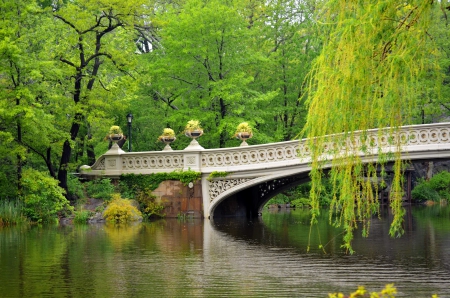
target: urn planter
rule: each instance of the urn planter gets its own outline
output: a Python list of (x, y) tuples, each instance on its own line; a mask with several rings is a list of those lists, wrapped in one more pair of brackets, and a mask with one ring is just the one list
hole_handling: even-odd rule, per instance
[(184, 149), (186, 150), (190, 150), (201, 149), (205, 149), (197, 142), (199, 141), (195, 140), (203, 134), (203, 130), (187, 130), (186, 132), (185, 130), (185, 135), (190, 138), (192, 138), (192, 140), (187, 148)]
[(253, 136), (252, 133), (245, 132), (241, 132), (236, 134), (237, 138), (241, 140), (243, 142), (239, 145), (242, 146), (248, 146), (248, 143), (246, 141)]
[(166, 145), (162, 151), (173, 151), (173, 150), (170, 145), (172, 143), (176, 140), (176, 137), (172, 136), (174, 137), (166, 137), (162, 136), (161, 138), (160, 136), (160, 141), (166, 144)]

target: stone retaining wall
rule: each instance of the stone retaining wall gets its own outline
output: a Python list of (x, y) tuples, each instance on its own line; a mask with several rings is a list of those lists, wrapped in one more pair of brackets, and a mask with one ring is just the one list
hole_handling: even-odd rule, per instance
[(184, 185), (179, 181), (169, 180), (161, 183), (157, 189), (152, 192), (157, 198), (156, 200), (164, 205), (166, 217), (170, 218), (183, 216), (197, 218), (203, 218), (202, 190), (200, 181), (193, 183), (193, 188)]

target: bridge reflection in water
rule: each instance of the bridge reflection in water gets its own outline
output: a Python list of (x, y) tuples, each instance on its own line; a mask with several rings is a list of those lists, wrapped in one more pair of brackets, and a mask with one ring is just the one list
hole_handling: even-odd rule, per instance
[[(349, 256), (339, 247), (342, 242), (340, 232), (328, 225), (326, 215), (320, 221), (312, 236), (311, 253), (306, 253), (309, 235), (309, 215), (301, 210), (267, 213), (255, 221), (241, 219), (185, 220), (167, 219), (159, 221), (128, 226), (93, 225), (32, 227), (27, 229), (16, 227), (0, 229), (0, 297), (327, 297), (328, 293), (337, 291), (349, 293), (362, 284), (371, 291), (380, 290), (386, 283), (394, 283), (400, 294), (396, 297), (430, 297), (434, 292), (441, 297), (450, 297), (450, 208), (435, 208), (419, 207), (408, 210), (406, 233), (402, 238), (392, 238), (388, 237), (389, 223), (389, 213), (380, 220), (374, 218), (369, 238), (362, 238), (357, 232), (353, 244), (356, 254)], [(327, 255), (318, 248), (319, 243), (326, 244)]]
[[(153, 152), (136, 152), (126, 153), (115, 145), (91, 166), (82, 166), (81, 171), (85, 177), (102, 176), (116, 178), (123, 174), (148, 174), (191, 169), (202, 173), (201, 186), (202, 213), (204, 217), (209, 218), (220, 216), (242, 216), (253, 217), (259, 214), (265, 202), (273, 196), (285, 189), (303, 182), (308, 179), (310, 156), (307, 140), (297, 140), (292, 141), (250, 146), (215, 149), (204, 149), (200, 146), (189, 147), (184, 150)], [(449, 159), (450, 155), (450, 123), (436, 123), (432, 124), (407, 126), (401, 128), (399, 135), (395, 136), (402, 140), (402, 158), (408, 160), (419, 162), (429, 160)], [(351, 145), (355, 148), (366, 148), (358, 153), (364, 162), (377, 161), (379, 149), (385, 152), (393, 152), (398, 149), (389, 142), (392, 137), (390, 128), (380, 130), (370, 130), (364, 133), (354, 132), (355, 138)], [(227, 177), (216, 177), (210, 180), (209, 175), (215, 171), (228, 173)], [(330, 150), (335, 146), (330, 142), (324, 145)]]

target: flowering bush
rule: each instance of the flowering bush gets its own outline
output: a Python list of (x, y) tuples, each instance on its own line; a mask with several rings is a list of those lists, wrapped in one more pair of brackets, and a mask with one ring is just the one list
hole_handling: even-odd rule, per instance
[(133, 221), (137, 221), (142, 219), (142, 215), (140, 211), (133, 205), (131, 200), (121, 198), (120, 194), (114, 194), (112, 201), (108, 205), (106, 209), (103, 213), (103, 217), (108, 221), (119, 223), (123, 223)]

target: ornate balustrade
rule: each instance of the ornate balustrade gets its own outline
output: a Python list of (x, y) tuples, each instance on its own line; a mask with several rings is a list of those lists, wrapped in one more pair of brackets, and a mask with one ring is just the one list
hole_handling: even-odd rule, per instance
[[(307, 140), (300, 140), (231, 148), (166, 151), (133, 152), (128, 153), (114, 147), (99, 158), (92, 167), (84, 166), (81, 169), (84, 175), (118, 176), (125, 173), (148, 174), (159, 172), (170, 172), (176, 170), (185, 170), (190, 169), (207, 173), (215, 171), (227, 171), (231, 172), (275, 168), (303, 163), (307, 163), (311, 158)], [(431, 150), (448, 149), (450, 136), (450, 123), (435, 123), (437, 124), (416, 125), (402, 127), (399, 134), (394, 135), (392, 131), (388, 128), (380, 130), (375, 129), (364, 132), (356, 132), (346, 135), (325, 136), (324, 155), (331, 157), (334, 150), (351, 149), (361, 155), (374, 155), (381, 151), (385, 152), (394, 151), (399, 149), (408, 153), (420, 151), (422, 155)], [(395, 145), (395, 138), (401, 138), (401, 149)]]

